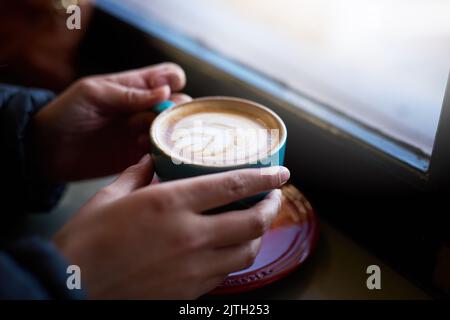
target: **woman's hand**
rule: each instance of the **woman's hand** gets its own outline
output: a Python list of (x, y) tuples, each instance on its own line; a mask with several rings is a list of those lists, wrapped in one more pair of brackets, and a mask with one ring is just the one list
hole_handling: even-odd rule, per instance
[(36, 114), (29, 135), (29, 156), (36, 170), (44, 177), (55, 182), (62, 182), (102, 176), (119, 172), (134, 163), (149, 151), (150, 145), (148, 130), (155, 115), (151, 110), (154, 104), (170, 99), (178, 103), (191, 100), (187, 95), (173, 93), (181, 90), (185, 85), (186, 79), (183, 71), (177, 64), (165, 63), (150, 67), (116, 74), (89, 77), (78, 81), (56, 99)]
[(201, 212), (265, 191), (281, 187), (289, 177), (289, 171), (282, 167), (271, 175), (262, 175), (259, 169), (248, 169), (204, 176), (147, 186), (153, 175), (153, 171), (150, 156), (145, 156), (138, 164), (129, 168), (113, 183), (100, 191), (83, 207), (79, 213), (60, 230), (53, 241), (70, 263), (80, 265), (83, 285), (91, 298), (195, 298), (210, 291), (220, 284), (228, 274), (251, 266), (259, 250), (261, 238), (278, 212), (281, 200), (281, 190), (274, 190), (263, 200), (250, 209), (213, 215), (202, 215)]

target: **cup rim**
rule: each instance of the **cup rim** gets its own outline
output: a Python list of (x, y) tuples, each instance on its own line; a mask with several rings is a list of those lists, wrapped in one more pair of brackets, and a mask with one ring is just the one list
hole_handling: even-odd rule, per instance
[(283, 120), (273, 111), (267, 107), (259, 103), (246, 99), (227, 96), (205, 96), (207, 97), (196, 98), (190, 101), (179, 104), (162, 112), (154, 119), (149, 131), (152, 144), (152, 148), (158, 148), (160, 152), (166, 156), (180, 161), (185, 166), (189, 166), (203, 168), (222, 168), (220, 169), (246, 167), (257, 163), (262, 159), (257, 159), (255, 163), (249, 163), (247, 162), (229, 165), (211, 164), (203, 164), (192, 162), (186, 162), (180, 157), (171, 155), (169, 151), (164, 148), (156, 142), (156, 128), (154, 124), (157, 119), (162, 117), (166, 114), (190, 104), (200, 101), (220, 101), (237, 102), (249, 105), (252, 107), (262, 110), (270, 114), (278, 123), (282, 132), (281, 138), (279, 144), (274, 148), (271, 151), (266, 158), (270, 157), (279, 152), (281, 148), (285, 145), (287, 137), (287, 129)]

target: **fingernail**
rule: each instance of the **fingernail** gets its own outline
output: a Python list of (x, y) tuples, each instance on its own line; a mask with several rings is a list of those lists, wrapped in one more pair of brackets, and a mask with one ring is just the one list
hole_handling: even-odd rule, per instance
[(170, 84), (169, 79), (166, 77), (158, 77), (153, 80), (152, 85), (154, 88), (159, 87)]
[(280, 184), (284, 184), (289, 180), (290, 176), (290, 171), (286, 168), (281, 166), (279, 172)]

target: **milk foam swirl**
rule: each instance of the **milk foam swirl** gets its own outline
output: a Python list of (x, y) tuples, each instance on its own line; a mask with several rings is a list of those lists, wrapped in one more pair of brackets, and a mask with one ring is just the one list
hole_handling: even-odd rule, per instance
[(278, 134), (266, 126), (264, 122), (250, 116), (229, 112), (202, 112), (186, 115), (173, 124), (166, 134), (166, 141), (175, 157), (194, 163), (230, 165), (245, 162), (249, 162), (266, 157), (273, 147), (278, 144)]

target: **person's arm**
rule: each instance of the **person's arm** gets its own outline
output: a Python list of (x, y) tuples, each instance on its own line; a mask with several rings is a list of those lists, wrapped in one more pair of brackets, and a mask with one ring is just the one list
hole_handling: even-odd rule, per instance
[[(84, 78), (54, 100), (51, 92), (0, 85), (0, 164), (2, 169), (0, 223), (3, 228), (10, 225), (4, 220), (32, 210), (45, 210), (53, 205), (61, 193), (61, 188), (49, 181), (58, 183), (107, 175), (121, 171), (149, 150), (148, 128), (155, 115), (150, 111), (154, 104), (167, 99), (180, 103), (191, 98), (176, 92), (184, 88), (185, 78), (183, 70), (178, 66), (167, 63), (116, 74)], [(67, 264), (58, 251), (51, 243), (35, 239), (18, 241), (8, 248), (0, 247), (0, 298), (17, 299), (76, 298), (83, 297), (82, 292), (67, 289)]]
[(68, 264), (51, 243), (35, 238), (22, 240), (0, 252), (0, 299), (81, 299), (85, 297), (83, 290), (77, 289), (69, 290), (66, 285), (68, 274), (66, 274)]
[(34, 114), (51, 101), (54, 97), (53, 93), (44, 90), (30, 89), (0, 84), (0, 166), (2, 173), (0, 183), (0, 191), (2, 202), (1, 219), (10, 219), (31, 211), (46, 211), (56, 204), (64, 189), (63, 185), (51, 183), (37, 173), (31, 165), (34, 155), (27, 151), (27, 132)]

